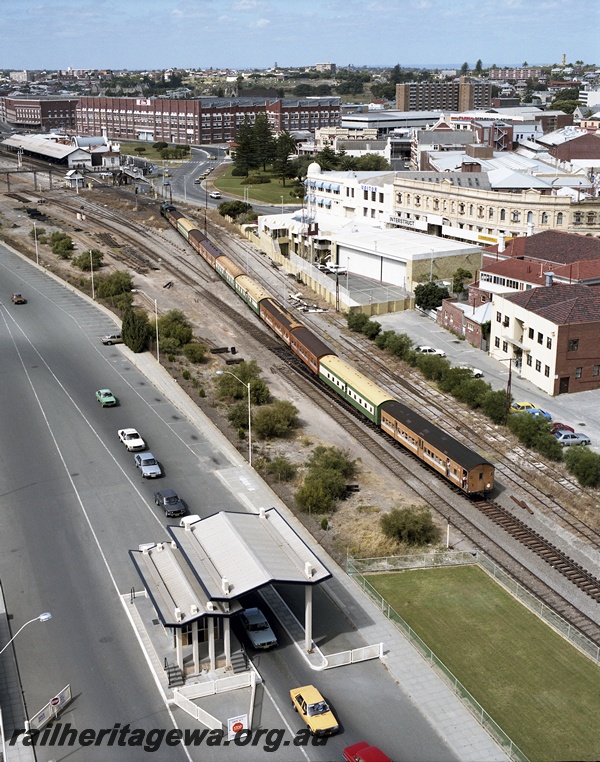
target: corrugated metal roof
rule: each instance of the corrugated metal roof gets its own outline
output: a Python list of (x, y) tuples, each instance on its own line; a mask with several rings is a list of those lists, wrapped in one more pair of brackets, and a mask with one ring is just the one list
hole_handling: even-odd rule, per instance
[(35, 136), (21, 135), (15, 135), (2, 141), (2, 145), (8, 146), (14, 148), (22, 148), (23, 150), (32, 152), (58, 159), (62, 159), (74, 153), (79, 152), (84, 155), (89, 157), (89, 153), (73, 145), (67, 145)]
[[(216, 601), (231, 601), (244, 594), (274, 582), (286, 583), (315, 584), (323, 581), (331, 576), (330, 572), (278, 512), (273, 508), (257, 514), (221, 512), (210, 517), (179, 527), (170, 526), (169, 530), (209, 598)], [(305, 568), (310, 563), (311, 575), (307, 576)]]

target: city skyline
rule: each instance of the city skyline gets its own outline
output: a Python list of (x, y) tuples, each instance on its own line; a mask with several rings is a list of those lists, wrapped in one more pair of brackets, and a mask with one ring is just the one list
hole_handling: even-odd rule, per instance
[[(480, 58), (484, 66), (559, 65), (564, 54), (568, 62), (598, 63), (597, 31), (600, 20), (600, 6), (591, 7), (587, 0), (548, 0), (541, 6), (515, 0), (499, 4), (490, 0), (403, 0), (306, 0), (301, 4), (287, 0), (130, 0), (125, 4), (109, 0), (95, 2), (75, 0), (23, 0), (19, 3), (6, 3), (0, 13), (0, 69), (101, 69), (228, 68), (237, 69), (304, 66), (327, 62), (343, 66), (435, 66), (460, 67), (465, 60), (472, 68)], [(579, 20), (577, 24), (564, 24), (566, 18)]]

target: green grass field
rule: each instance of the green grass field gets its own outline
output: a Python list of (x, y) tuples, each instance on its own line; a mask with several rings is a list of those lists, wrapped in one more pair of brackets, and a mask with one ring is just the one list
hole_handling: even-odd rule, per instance
[[(287, 180), (285, 188), (279, 179), (271, 178), (271, 182), (257, 185), (246, 185), (241, 182), (246, 178), (231, 176), (233, 165), (229, 164), (223, 172), (219, 171), (210, 177), (216, 188), (225, 194), (236, 196), (243, 200), (246, 188), (248, 192), (248, 202), (270, 203), (276, 206), (281, 206), (281, 196), (283, 196), (283, 204), (293, 204), (298, 207), (301, 203), (298, 198), (291, 196), (290, 192), (293, 181)], [(269, 176), (269, 172), (261, 173)]]
[(600, 668), (580, 653), (517, 601), (476, 565), (369, 575), (368, 580), (433, 651), (500, 726), (532, 761), (600, 760)]

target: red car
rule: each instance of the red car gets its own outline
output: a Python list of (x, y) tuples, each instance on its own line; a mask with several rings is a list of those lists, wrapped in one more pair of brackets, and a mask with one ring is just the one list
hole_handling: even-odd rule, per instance
[(565, 430), (573, 433), (574, 429), (571, 427), (567, 425), (560, 423), (553, 423), (551, 427), (550, 434), (554, 434), (558, 431)]
[(390, 758), (383, 752), (378, 747), (372, 746), (365, 742), (359, 742), (343, 750), (343, 753), (345, 762), (392, 762)]

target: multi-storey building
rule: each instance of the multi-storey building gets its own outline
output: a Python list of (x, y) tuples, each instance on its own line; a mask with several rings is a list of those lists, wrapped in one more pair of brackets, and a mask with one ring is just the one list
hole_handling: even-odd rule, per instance
[(162, 141), (177, 144), (207, 144), (234, 141), (238, 127), (248, 119), (252, 124), (259, 113), (266, 113), (270, 126), (274, 132), (308, 130), (313, 131), (320, 128), (338, 126), (340, 122), (340, 102), (338, 97), (308, 99), (224, 98), (202, 98), (190, 100), (131, 98), (81, 97), (77, 107), (77, 130), (80, 135), (93, 135), (106, 134), (110, 139), (125, 140)]
[(496, 80), (516, 80), (539, 79), (542, 77), (542, 68), (533, 68), (506, 68), (502, 69), (494, 68), (490, 69), (488, 75), (489, 79)]
[(53, 98), (0, 96), (0, 121), (15, 131), (22, 132), (26, 131), (45, 132), (56, 130), (73, 131), (75, 127), (75, 113), (78, 99)]
[(434, 110), (438, 109), (448, 111), (464, 111), (476, 108), (486, 108), (491, 106), (492, 88), (491, 83), (472, 80), (466, 77), (461, 77), (458, 82), (445, 83), (436, 81), (430, 82), (396, 84), (396, 108), (403, 111)]

